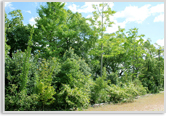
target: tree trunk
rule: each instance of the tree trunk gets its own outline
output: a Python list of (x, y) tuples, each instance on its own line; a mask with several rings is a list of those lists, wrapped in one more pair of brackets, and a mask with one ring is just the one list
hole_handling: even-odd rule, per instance
[[(101, 53), (101, 78), (102, 76), (103, 64), (103, 53)], [(101, 38), (103, 39), (103, 8), (102, 11), (102, 34)], [(103, 52), (103, 44), (101, 44), (101, 49)]]

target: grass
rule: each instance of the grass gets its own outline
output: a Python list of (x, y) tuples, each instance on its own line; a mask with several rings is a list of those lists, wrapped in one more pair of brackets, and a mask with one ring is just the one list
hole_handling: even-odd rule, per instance
[(164, 111), (164, 93), (157, 93), (159, 94), (155, 94), (143, 96), (135, 100), (133, 100), (135, 101), (131, 103), (115, 104), (110, 104), (99, 107), (93, 108), (94, 107), (90, 107), (87, 109), (82, 111)]

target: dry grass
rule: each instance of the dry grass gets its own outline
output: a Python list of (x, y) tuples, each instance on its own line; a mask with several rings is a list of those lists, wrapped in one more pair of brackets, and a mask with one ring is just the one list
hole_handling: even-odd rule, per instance
[(134, 102), (130, 103), (117, 104), (113, 105), (115, 104), (110, 104), (99, 107), (94, 108), (90, 107), (87, 109), (83, 111), (164, 111), (164, 93), (160, 93), (158, 94), (147, 95), (142, 97), (141, 97), (138, 99), (134, 100)]

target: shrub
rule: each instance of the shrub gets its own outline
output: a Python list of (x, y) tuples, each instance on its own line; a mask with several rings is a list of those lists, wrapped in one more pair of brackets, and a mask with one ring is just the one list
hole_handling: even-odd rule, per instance
[[(65, 110), (76, 110), (78, 108), (87, 108), (89, 104), (90, 96), (89, 98), (89, 93), (84, 91), (83, 89), (78, 87), (72, 88), (68, 85), (64, 84), (66, 85), (63, 85), (63, 89), (62, 90), (58, 95), (59, 98), (63, 99), (63, 100), (64, 101), (60, 100), (63, 104)], [(64, 100), (63, 98), (61, 97), (64, 97)]]
[(103, 73), (102, 77), (98, 77), (95, 82), (92, 89), (91, 94), (91, 103), (98, 103), (107, 102), (109, 101), (109, 97), (108, 93), (107, 89), (108, 91), (108, 84), (106, 80), (105, 82), (106, 77), (107, 77), (106, 73), (106, 69), (104, 67), (103, 72)]
[(111, 73), (107, 76), (107, 80), (110, 80), (111, 82), (111, 84), (119, 85), (118, 84), (119, 81), (117, 80), (119, 80), (117, 71), (116, 73), (113, 72)]
[(32, 111), (36, 110), (36, 107), (38, 103), (38, 95), (36, 94), (27, 95), (26, 90), (23, 90), (19, 92), (16, 91), (18, 90), (16, 90), (18, 86), (15, 84), (10, 85), (13, 87), (10, 88), (11, 94), (6, 94), (5, 97), (5, 110), (8, 111)]
[(148, 90), (147, 87), (143, 87), (142, 83), (139, 79), (135, 79), (133, 82), (134, 86), (138, 92), (138, 95), (145, 95), (146, 94)]
[(133, 101), (134, 98), (139, 95), (142, 95), (146, 94), (146, 88), (144, 87), (143, 86), (139, 80), (138, 79), (136, 80), (132, 81), (134, 82), (123, 83), (122, 87), (121, 85), (117, 85), (111, 84), (108, 88), (108, 92), (110, 96), (110, 101), (115, 103), (124, 102), (129, 102)]
[(117, 86), (113, 84), (112, 83), (109, 87), (108, 92), (110, 96), (110, 102), (118, 103), (129, 97), (130, 95), (125, 92), (127, 91), (119, 86)]
[(34, 92), (39, 95), (39, 99), (42, 106), (43, 106), (43, 111), (45, 105), (49, 105), (54, 102), (55, 98), (53, 97), (56, 92), (55, 93), (55, 89), (52, 85), (52, 78), (53, 78), (52, 76), (56, 66), (57, 67), (58, 67), (57, 62), (58, 61), (54, 58), (48, 60), (46, 61), (45, 59), (41, 59), (43, 60), (38, 64), (38, 68), (36, 72), (35, 73), (35, 90)]
[(55, 95), (56, 101), (54, 105), (52, 106), (58, 110), (67, 110), (79, 108), (83, 107), (87, 107), (89, 105), (90, 97), (90, 88), (92, 84), (92, 79), (90, 78), (91, 74), (90, 71), (91, 71), (87, 64), (86, 64), (84, 60), (77, 56), (72, 49), (69, 49), (69, 51), (66, 51), (61, 61), (61, 69), (59, 73), (53, 78), (54, 86), (56, 86), (56, 93), (57, 91), (56, 97)]

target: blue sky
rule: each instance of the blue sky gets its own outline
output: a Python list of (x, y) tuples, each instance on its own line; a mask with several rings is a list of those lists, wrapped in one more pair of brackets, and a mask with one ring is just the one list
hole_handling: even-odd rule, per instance
[[(116, 11), (115, 15), (110, 17), (110, 20), (115, 22), (115, 23), (112, 28), (107, 28), (107, 32), (110, 32), (108, 33), (114, 32), (118, 30), (118, 26), (127, 30), (135, 27), (139, 29), (137, 34), (145, 34), (144, 40), (150, 38), (152, 43), (157, 43), (162, 46), (164, 46), (164, 3), (162, 2), (110, 2), (108, 3), (112, 10)], [(25, 23), (23, 24), (35, 24), (34, 18), (38, 17), (37, 10), (38, 9), (40, 5), (44, 5), (47, 3), (43, 2), (5, 2), (5, 11), (7, 14), (11, 11), (18, 9), (20, 9), (22, 12), (24, 18), (23, 22)], [(65, 9), (69, 9), (73, 11), (74, 12), (78, 12), (82, 13), (83, 17), (91, 17), (92, 15), (93, 7), (92, 9), (92, 4), (98, 4), (98, 2), (67, 2), (65, 6)]]

